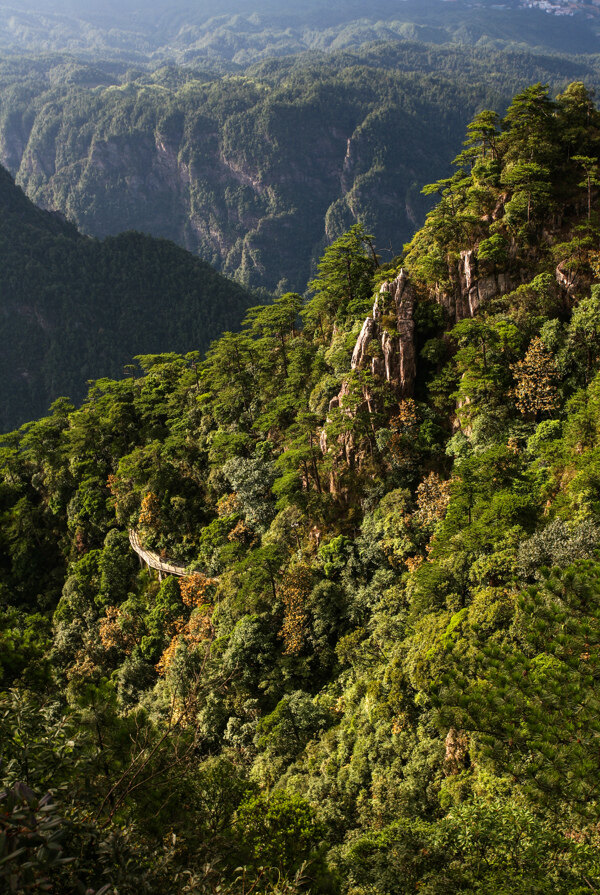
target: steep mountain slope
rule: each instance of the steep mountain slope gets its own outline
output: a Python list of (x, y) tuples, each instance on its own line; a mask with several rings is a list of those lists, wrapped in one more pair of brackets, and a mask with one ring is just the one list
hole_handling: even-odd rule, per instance
[[(0, 724), (4, 849), (0, 879), (69, 893), (106, 886), (122, 895), (173, 892), (278, 895), (480, 895), (576, 895), (600, 889), (599, 798), (600, 678), (600, 114), (584, 84), (574, 83), (553, 100), (539, 83), (517, 94), (503, 119), (486, 109), (472, 119), (455, 174), (426, 189), (439, 199), (402, 257), (383, 269), (369, 235), (357, 224), (325, 250), (308, 300), (290, 292), (250, 312), (241, 331), (218, 340), (198, 370), (176, 355), (144, 359), (144, 376), (97, 384), (77, 412), (61, 403), (48, 416), (0, 439), (0, 674)], [(186, 567), (187, 574), (162, 580), (139, 566), (131, 542)]]
[(268, 62), (239, 75), (220, 78), (190, 69), (163, 68), (151, 73), (127, 72), (118, 66), (82, 65), (68, 59), (4, 60), (0, 75), (0, 157), (37, 205), (61, 211), (83, 231), (100, 237), (132, 228), (174, 240), (247, 285), (303, 290), (323, 247), (360, 219), (382, 246), (400, 246), (413, 235), (431, 202), (420, 194), (421, 183), (445, 175), (468, 120), (482, 104), (501, 109), (503, 92), (539, 78), (563, 85), (565, 78), (588, 76), (591, 84), (598, 80), (593, 64), (559, 58), (446, 51), (420, 45), (386, 45), (329, 60)]
[(37, 209), (15, 184), (7, 171), (0, 168), (0, 289), (2, 297), (0, 371), (3, 385), (0, 403), (0, 428), (5, 430), (41, 414), (57, 396), (66, 395), (77, 401), (84, 395), (87, 380), (100, 376), (119, 376), (133, 355), (175, 349), (181, 351), (205, 351), (212, 340), (226, 329), (237, 328), (248, 306), (254, 302), (251, 295), (238, 285), (227, 281), (207, 265), (171, 243), (131, 232), (100, 242), (80, 235), (73, 226), (55, 215)]

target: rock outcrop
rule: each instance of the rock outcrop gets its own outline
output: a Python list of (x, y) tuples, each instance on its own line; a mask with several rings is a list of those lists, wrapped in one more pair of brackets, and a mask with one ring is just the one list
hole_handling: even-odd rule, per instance
[[(374, 304), (372, 314), (365, 319), (352, 354), (351, 365), (352, 370), (369, 370), (375, 377), (388, 381), (395, 389), (399, 398), (412, 396), (416, 374), (416, 355), (414, 333), (415, 326), (413, 317), (416, 300), (416, 295), (405, 271), (401, 270), (396, 280), (383, 283)], [(337, 449), (351, 468), (355, 461), (355, 447), (353, 435), (346, 432), (337, 438)], [(354, 412), (345, 407), (345, 400), (350, 393), (349, 380), (344, 380), (339, 394), (333, 397), (329, 405), (329, 411), (339, 408), (352, 416)], [(367, 388), (363, 387), (364, 406), (373, 413), (374, 397)], [(323, 455), (330, 449), (327, 436), (327, 428), (323, 427), (320, 434), (320, 445)], [(329, 486), (330, 493), (337, 493), (335, 474), (332, 470)]]
[[(477, 249), (462, 251), (456, 263), (449, 270), (449, 276), (453, 288), (449, 291), (438, 288), (435, 293), (435, 299), (445, 310), (450, 320), (459, 321), (476, 315), (482, 306), (499, 296), (511, 292), (521, 285), (530, 282), (537, 272), (537, 257), (517, 259), (517, 245), (513, 242), (509, 247), (508, 253), (511, 264), (509, 271), (481, 272), (477, 256)], [(572, 299), (574, 294), (589, 289), (590, 284), (589, 279), (568, 269), (565, 263), (560, 263), (555, 270), (555, 279), (566, 300)]]
[(416, 296), (405, 271), (401, 270), (395, 281), (383, 283), (374, 304), (372, 316), (366, 318), (360, 333), (352, 355), (351, 366), (353, 370), (370, 368), (373, 375), (384, 378), (397, 388), (399, 396), (405, 397), (412, 394), (416, 372), (416, 356), (414, 338), (414, 322), (413, 318)]
[(592, 276), (588, 273), (572, 269), (564, 262), (560, 262), (555, 271), (555, 276), (557, 284), (567, 299), (567, 301), (571, 301), (578, 294), (584, 293), (588, 292), (592, 283)]
[(475, 316), (481, 306), (497, 296), (514, 289), (522, 280), (516, 281), (505, 272), (481, 275), (477, 259), (477, 253), (475, 249), (461, 252), (455, 268), (449, 271), (454, 288), (451, 293), (440, 290), (436, 293), (436, 299), (445, 309), (449, 317), (457, 322), (463, 319)]

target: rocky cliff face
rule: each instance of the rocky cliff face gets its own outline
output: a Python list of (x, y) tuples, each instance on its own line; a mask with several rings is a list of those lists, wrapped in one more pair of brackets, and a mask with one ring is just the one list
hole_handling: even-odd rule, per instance
[[(414, 333), (415, 326), (413, 316), (416, 303), (416, 294), (405, 271), (401, 270), (395, 281), (383, 283), (374, 303), (372, 314), (365, 319), (351, 358), (351, 370), (369, 370), (374, 376), (384, 379), (394, 387), (399, 398), (412, 396), (416, 374), (416, 355)], [(352, 469), (355, 461), (355, 445), (353, 436), (349, 433), (341, 434), (333, 446), (328, 442), (326, 426), (320, 433), (320, 447), (324, 455), (332, 446)], [(350, 416), (355, 412), (345, 408), (345, 401), (350, 393), (349, 381), (345, 379), (339, 393), (333, 397), (329, 405), (330, 412), (338, 408)], [(373, 413), (373, 397), (368, 388), (363, 388), (364, 406)], [(330, 477), (329, 488), (332, 493), (337, 493), (336, 477), (332, 470)]]
[[(512, 263), (509, 270), (492, 273), (481, 273), (477, 257), (477, 248), (461, 252), (455, 268), (449, 271), (454, 288), (451, 292), (438, 290), (435, 295), (436, 300), (444, 307), (450, 319), (458, 322), (463, 319), (475, 316), (479, 310), (493, 299), (514, 290), (519, 286), (532, 280), (536, 273), (535, 258), (521, 263), (517, 263), (515, 246), (511, 246), (510, 253)], [(590, 282), (586, 277), (566, 268), (563, 264), (559, 264), (555, 271), (556, 283), (567, 305), (575, 293), (589, 288)]]
[[(412, 397), (417, 374), (417, 360), (414, 313), (417, 302), (417, 292), (406, 271), (402, 269), (394, 280), (382, 284), (374, 303), (372, 313), (365, 319), (355, 344), (351, 359), (351, 370), (356, 371), (369, 371), (379, 382), (386, 381), (392, 386), (399, 400)], [(428, 301), (435, 300), (445, 309), (450, 327), (455, 322), (474, 317), (495, 298), (512, 291), (520, 285), (531, 281), (536, 273), (536, 258), (517, 257), (516, 245), (510, 245), (508, 252), (508, 264), (505, 270), (491, 272), (478, 264), (477, 247), (463, 251), (449, 272), (450, 288), (430, 290)], [(320, 444), (322, 453), (332, 450), (338, 453), (350, 467), (361, 460), (357, 457), (353, 434), (347, 433), (338, 436), (334, 443), (328, 443), (326, 426), (320, 433)], [(556, 283), (567, 305), (571, 299), (574, 291), (581, 284), (573, 274), (559, 265), (555, 272)], [(339, 409), (350, 417), (358, 411), (349, 408), (347, 400), (351, 393), (351, 382), (349, 377), (343, 381), (340, 391), (329, 403), (329, 412)], [(372, 413), (375, 409), (376, 400), (369, 386), (362, 383), (362, 407)], [(338, 487), (333, 471), (330, 476), (329, 489), (335, 494)], [(466, 395), (458, 405), (458, 409), (471, 401)]]
[[(353, 370), (369, 369), (374, 376), (385, 379), (394, 386), (400, 398), (412, 395), (416, 373), (416, 359), (414, 314), (416, 293), (405, 270), (401, 270), (396, 280), (383, 284), (375, 301), (372, 314), (365, 319), (352, 355), (351, 366)], [(521, 269), (512, 272), (480, 273), (476, 249), (461, 252), (456, 266), (449, 271), (453, 287), (452, 291), (438, 289), (432, 296), (445, 310), (450, 320), (455, 322), (475, 316), (479, 310), (494, 298), (511, 291), (534, 276), (533, 270)], [(560, 265), (556, 270), (557, 284), (567, 299), (577, 285), (572, 274), (563, 271)], [(341, 406), (344, 390), (332, 402), (332, 406)]]
[(353, 370), (369, 367), (374, 375), (384, 378), (397, 388), (399, 396), (403, 397), (412, 394), (416, 372), (416, 356), (414, 340), (414, 323), (413, 316), (416, 299), (416, 295), (405, 271), (401, 270), (395, 281), (382, 283), (379, 294), (375, 301), (372, 316), (366, 318), (352, 355), (351, 366)]
[(444, 307), (450, 319), (456, 322), (475, 315), (481, 306), (495, 297), (512, 290), (525, 280), (505, 272), (480, 274), (476, 249), (460, 252), (460, 257), (455, 267), (449, 269), (450, 279), (454, 287), (452, 291), (437, 290), (435, 299)]
[[(416, 358), (414, 312), (416, 301), (416, 292), (406, 272), (403, 268), (395, 280), (383, 283), (374, 304), (372, 315), (365, 319), (352, 355), (351, 366), (353, 370), (369, 369), (374, 376), (384, 379), (394, 386), (399, 398), (412, 396), (416, 374)], [(479, 275), (476, 250), (463, 251), (455, 268), (449, 272), (454, 288), (451, 292), (439, 290), (432, 297), (445, 308), (449, 318), (457, 322), (465, 318), (474, 316), (482, 306), (493, 298), (516, 287), (520, 281), (506, 273)], [(332, 402), (332, 406), (340, 406), (343, 396), (342, 392)]]

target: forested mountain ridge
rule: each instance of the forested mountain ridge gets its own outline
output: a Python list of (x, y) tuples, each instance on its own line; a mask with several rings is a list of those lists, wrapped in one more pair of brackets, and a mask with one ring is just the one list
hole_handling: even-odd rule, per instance
[(303, 291), (325, 246), (360, 219), (383, 248), (400, 245), (413, 235), (431, 204), (420, 192), (422, 183), (446, 175), (468, 121), (480, 107), (504, 108), (512, 92), (537, 79), (559, 87), (576, 78), (599, 84), (594, 60), (436, 48), (408, 43), (373, 46), (355, 54), (265, 62), (235, 75), (221, 76), (189, 68), (164, 67), (153, 71), (132, 71), (116, 64), (81, 64), (70, 58), (5, 59), (0, 69), (0, 157), (35, 204), (62, 212), (83, 231), (101, 238), (130, 228), (172, 239), (234, 278), (252, 286)]
[(351, 49), (370, 40), (425, 40), (439, 44), (496, 47), (530, 46), (547, 51), (596, 53), (598, 49), (598, 7), (584, 0), (556, 5), (569, 15), (560, 19), (545, 13), (522, 0), (507, 0), (502, 4), (459, 0), (449, 3), (438, 0), (378, 0), (369, 4), (339, 0), (326, 5), (312, 1), (296, 4), (257, 0), (230, 0), (215, 9), (214, 3), (119, 3), (45, 2), (41, 0), (4, 0), (0, 6), (0, 47), (6, 51), (36, 52), (67, 51), (89, 59), (108, 58), (140, 62), (157, 61), (215, 64), (230, 67), (268, 58), (317, 50)]
[[(142, 357), (136, 378), (96, 382), (80, 411), (58, 403), (51, 415), (1, 439), (0, 566), (3, 785), (4, 879), (11, 873), (17, 889), (49, 880), (55, 891), (149, 892), (391, 895), (499, 892), (577, 895), (600, 887), (598, 734), (600, 487), (599, 446), (600, 418), (600, 115), (583, 83), (573, 83), (554, 100), (539, 83), (517, 94), (504, 117), (483, 110), (471, 122), (456, 174), (425, 189), (439, 201), (400, 258), (382, 269), (370, 235), (358, 224), (326, 249), (306, 302), (293, 292), (249, 311), (243, 330), (216, 341), (201, 366), (175, 355)], [(158, 555), (187, 564), (187, 576), (159, 581), (136, 564), (127, 529)]]
[(6, 431), (46, 411), (54, 399), (66, 395), (76, 402), (84, 397), (89, 380), (102, 376), (120, 376), (133, 355), (173, 349), (198, 353), (206, 350), (213, 339), (226, 329), (236, 329), (256, 296), (219, 275), (209, 265), (169, 242), (132, 232), (100, 241), (83, 236), (60, 216), (37, 209), (16, 185), (7, 171), (0, 167), (0, 291), (3, 303), (0, 323), (2, 396), (0, 400), (0, 430)]

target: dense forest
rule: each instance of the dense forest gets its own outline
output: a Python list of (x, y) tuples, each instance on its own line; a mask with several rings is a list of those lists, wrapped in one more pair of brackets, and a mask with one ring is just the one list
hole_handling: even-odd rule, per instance
[(75, 402), (84, 398), (89, 380), (102, 376), (122, 376), (136, 354), (175, 350), (197, 358), (224, 329), (238, 329), (248, 308), (256, 302), (257, 296), (224, 278), (204, 262), (170, 242), (131, 232), (100, 241), (83, 236), (60, 216), (37, 209), (16, 185), (6, 170), (0, 167), (0, 290), (3, 308), (0, 317), (0, 377), (3, 383), (0, 399), (0, 430), (4, 432), (46, 412), (52, 401), (66, 394)]
[(0, 158), (35, 204), (63, 213), (84, 232), (100, 238), (132, 229), (171, 239), (244, 284), (283, 293), (288, 290), (303, 292), (325, 247), (360, 220), (375, 237), (383, 255), (411, 238), (432, 204), (421, 192), (422, 184), (447, 175), (469, 119), (483, 107), (503, 113), (513, 93), (538, 80), (560, 89), (573, 79), (600, 85), (597, 57), (576, 58), (437, 47), (404, 42), (371, 46), (356, 52), (268, 61), (223, 77), (195, 67), (162, 66), (151, 70), (114, 63), (81, 63), (71, 57), (5, 58), (0, 65)]
[[(598, 676), (600, 671), (600, 230), (600, 115), (583, 83), (574, 82), (555, 98), (539, 83), (518, 93), (502, 118), (488, 109), (473, 117), (453, 175), (424, 188), (437, 202), (402, 254), (383, 266), (370, 233), (357, 223), (325, 250), (306, 300), (291, 292), (249, 310), (242, 331), (221, 336), (200, 365), (176, 354), (138, 356), (135, 376), (95, 382), (80, 410), (58, 400), (48, 416), (2, 437), (0, 494), (1, 730), (0, 877), (11, 892), (212, 893), (380, 895), (469, 893), (582, 895), (600, 889)], [(128, 532), (162, 560), (185, 564), (185, 575), (160, 578), (138, 564)]]

